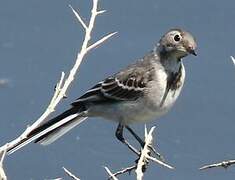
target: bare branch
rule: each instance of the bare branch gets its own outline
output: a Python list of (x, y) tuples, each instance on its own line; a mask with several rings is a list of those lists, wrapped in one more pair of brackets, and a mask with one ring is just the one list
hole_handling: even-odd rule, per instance
[(97, 12), (98, 15), (102, 14), (108, 11), (104, 10), (101, 10)]
[(86, 31), (88, 27), (87, 26), (83, 20), (82, 19), (78, 12), (74, 10), (72, 6), (70, 4), (69, 6), (72, 10), (78, 20)]
[(116, 178), (114, 174), (110, 171), (108, 167), (104, 166), (104, 167), (106, 171), (109, 175), (110, 176), (109, 179), (118, 180), (118, 178)]
[(130, 166), (122, 169), (122, 170), (115, 172), (117, 173), (112, 174), (116, 177), (119, 175), (123, 174), (128, 173), (130, 174), (132, 170), (136, 169), (137, 165), (132, 165), (134, 166)]
[(3, 180), (7, 180), (7, 177), (2, 166), (0, 166), (0, 179)]
[(228, 168), (230, 166), (235, 164), (235, 160), (227, 160), (229, 161), (224, 161), (217, 163), (212, 164), (203, 166), (204, 167), (199, 168), (199, 170), (204, 170), (212, 168), (219, 167)]
[(114, 33), (111, 33), (105, 36), (93, 44), (88, 47), (87, 50), (88, 51), (95, 48), (99, 45), (103, 43), (108, 39), (112, 37), (114, 35), (118, 33), (116, 32), (112, 32)]
[(77, 177), (64, 167), (63, 168), (63, 169), (68, 176), (75, 180), (81, 180)]
[(5, 150), (1, 152), (0, 157), (0, 180), (7, 180), (7, 176), (6, 175), (3, 167), (3, 163), (6, 153), (6, 148)]
[(5, 150), (1, 152), (0, 159), (0, 166), (2, 166), (6, 153), (6, 150)]
[(148, 162), (147, 157), (150, 152), (149, 148), (148, 147), (152, 145), (153, 138), (152, 134), (155, 128), (156, 127), (152, 127), (149, 132), (148, 134), (146, 126), (145, 124), (145, 145), (141, 152), (141, 155), (138, 161), (136, 171), (135, 171), (137, 176), (137, 180), (142, 180), (144, 175), (143, 168)]
[(64, 71), (63, 73), (62, 71), (60, 80), (57, 84), (56, 89), (57, 91), (61, 91), (60, 90), (64, 81), (65, 75)]
[(50, 103), (49, 104), (48, 108), (52, 111), (54, 111), (54, 109), (50, 106), (53, 105), (53, 103), (58, 96), (61, 90), (62, 85), (64, 81), (65, 75), (65, 74), (63, 71), (61, 74), (61, 77), (58, 83), (56, 84), (55, 91)]
[(147, 159), (152, 160), (152, 161), (157, 163), (161, 165), (170, 169), (176, 169), (174, 167), (162, 161), (158, 160), (158, 159), (148, 155), (147, 156), (146, 155)]

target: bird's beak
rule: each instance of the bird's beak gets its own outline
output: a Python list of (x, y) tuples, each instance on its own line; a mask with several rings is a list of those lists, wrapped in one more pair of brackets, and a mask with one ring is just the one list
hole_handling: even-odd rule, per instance
[(188, 52), (193, 55), (196, 56), (197, 56), (197, 54), (194, 49), (189, 49)]

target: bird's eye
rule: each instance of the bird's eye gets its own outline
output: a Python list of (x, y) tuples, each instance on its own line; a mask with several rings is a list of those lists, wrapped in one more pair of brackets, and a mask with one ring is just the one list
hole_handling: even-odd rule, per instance
[(174, 40), (177, 42), (179, 42), (181, 39), (180, 34), (179, 36), (178, 34), (174, 36)]

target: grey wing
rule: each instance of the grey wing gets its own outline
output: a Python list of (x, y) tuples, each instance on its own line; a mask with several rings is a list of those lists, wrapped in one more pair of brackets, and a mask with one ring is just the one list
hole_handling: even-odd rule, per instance
[(125, 70), (118, 73), (98, 83), (90, 89), (83, 95), (75, 101), (75, 102), (71, 104), (75, 106), (78, 104), (82, 102), (86, 103), (87, 102), (97, 103), (101, 102), (116, 101), (133, 101), (143, 96), (144, 92), (147, 87), (147, 83), (152, 80), (152, 69), (144, 69), (143, 67), (137, 66), (133, 66), (135, 67), (129, 67)]
[[(76, 100), (72, 105), (76, 105), (77, 103), (86, 102), (90, 102), (97, 103), (101, 102), (118, 101), (130, 100), (131, 101), (135, 100), (142, 96), (144, 88), (140, 87), (135, 88), (137, 87), (134, 86), (138, 84), (132, 77), (124, 82), (119, 81), (116, 77), (110, 77), (99, 83), (94, 86), (94, 87), (90, 89), (83, 95)], [(128, 83), (129, 85), (125, 84)]]

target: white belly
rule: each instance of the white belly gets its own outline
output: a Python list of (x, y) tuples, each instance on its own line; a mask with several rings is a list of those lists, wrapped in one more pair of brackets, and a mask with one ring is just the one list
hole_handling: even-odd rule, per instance
[(182, 77), (181, 75), (182, 84), (179, 88), (174, 91), (169, 91), (165, 100), (161, 107), (160, 105), (165, 92), (166, 86), (166, 82), (164, 79), (168, 76), (164, 73), (163, 73), (158, 70), (158, 77), (159, 77), (157, 81), (152, 81), (158, 85), (152, 84), (154, 88), (150, 88), (151, 92), (146, 93), (146, 97), (140, 98), (136, 101), (126, 101), (104, 105), (105, 104), (93, 106), (89, 114), (92, 116), (98, 116), (102, 117), (106, 119), (112, 120), (126, 124), (140, 122), (144, 123), (158, 118), (167, 113), (173, 105), (178, 97), (181, 91), (185, 77), (185, 71), (183, 66), (182, 71)]

